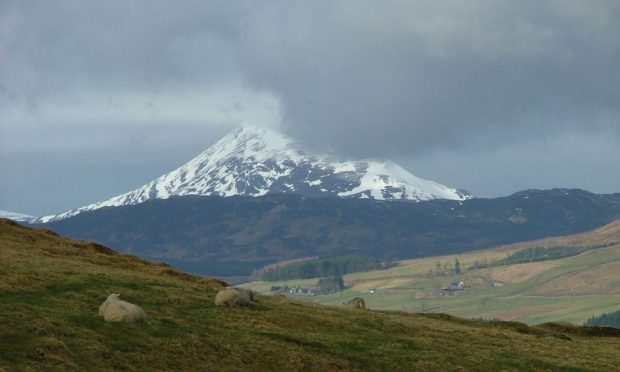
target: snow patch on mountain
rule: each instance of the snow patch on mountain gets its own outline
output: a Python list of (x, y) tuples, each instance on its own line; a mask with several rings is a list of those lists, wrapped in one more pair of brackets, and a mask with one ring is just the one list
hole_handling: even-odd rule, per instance
[(29, 222), (36, 219), (36, 217), (29, 215), (18, 213), (8, 211), (4, 210), (0, 210), (0, 218), (4, 218), (20, 222)]
[(37, 221), (44, 223), (73, 216), (81, 212), (105, 207), (138, 204), (150, 199), (185, 195), (260, 196), (271, 193), (294, 193), (310, 197), (333, 196), (356, 198), (370, 198), (378, 200), (392, 200), (397, 199), (419, 201), (439, 198), (457, 200), (464, 200), (471, 197), (468, 193), (416, 177), (390, 160), (337, 161), (327, 155), (315, 155), (306, 153), (296, 141), (276, 131), (264, 128), (242, 127), (231, 132), (205, 151), (177, 169), (158, 178), (137, 189), (106, 200), (60, 214), (42, 217)]

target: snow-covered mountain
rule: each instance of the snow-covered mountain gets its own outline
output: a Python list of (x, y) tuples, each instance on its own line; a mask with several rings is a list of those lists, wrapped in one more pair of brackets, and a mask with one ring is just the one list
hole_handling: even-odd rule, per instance
[(137, 204), (150, 199), (184, 195), (259, 196), (271, 193), (295, 193), (310, 197), (335, 196), (354, 198), (373, 198), (379, 200), (401, 199), (418, 201), (442, 198), (443, 199), (462, 200), (470, 198), (469, 193), (416, 177), (392, 161), (380, 161), (370, 160), (341, 162), (324, 155), (307, 154), (296, 141), (274, 130), (250, 127), (241, 127), (231, 132), (205, 151), (177, 169), (158, 178), (137, 189), (106, 200), (60, 214), (42, 217), (37, 222), (48, 222), (66, 218), (82, 212), (106, 207)]
[(20, 222), (29, 222), (35, 219), (36, 217), (24, 214), (17, 213), (4, 210), (0, 210), (0, 218), (4, 218)]

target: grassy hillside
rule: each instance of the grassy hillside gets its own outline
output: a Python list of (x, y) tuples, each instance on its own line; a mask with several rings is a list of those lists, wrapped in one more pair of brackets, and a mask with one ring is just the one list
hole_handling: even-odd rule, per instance
[[(225, 309), (213, 307), (213, 297), (221, 286), (219, 282), (181, 274), (164, 265), (149, 263), (92, 243), (66, 239), (44, 230), (32, 230), (5, 220), (0, 222), (0, 370), (344, 370), (368, 369), (372, 370), (451, 369), (483, 370), (512, 369), (542, 370), (581, 369), (608, 370), (620, 366), (620, 336), (612, 331), (557, 325), (530, 327), (518, 323), (474, 322), (438, 315), (419, 315), (396, 312), (346, 310), (342, 308), (297, 302), (283, 297), (261, 297), (257, 305), (250, 309)], [(151, 318), (151, 324), (141, 325), (108, 323), (97, 317), (97, 308), (110, 292), (122, 292), (127, 300), (141, 305)]]
[[(352, 287), (343, 293), (332, 295), (325, 295), (304, 299), (325, 304), (337, 304), (352, 296), (362, 295), (370, 308), (422, 312), (442, 312), (466, 318), (479, 318), (513, 320), (534, 324), (551, 321), (560, 321), (581, 324), (592, 315), (620, 310), (620, 232), (620, 220), (598, 229), (581, 234), (516, 244), (493, 249), (452, 256), (445, 256), (403, 261), (391, 269), (345, 275), (344, 280)], [(534, 247), (562, 247), (578, 247), (587, 251), (580, 254), (560, 259), (476, 269), (470, 268), (503, 259), (515, 252)], [(272, 283), (253, 283), (248, 286), (263, 292), (268, 292), (271, 285), (290, 285), (313, 286), (317, 279)], [(462, 280), (468, 287), (463, 291), (447, 294), (441, 289), (453, 282)], [(459, 260), (463, 272), (458, 274), (453, 273), (455, 258)], [(377, 289), (372, 293), (367, 293), (369, 289)], [(438, 271), (437, 262), (441, 267)]]

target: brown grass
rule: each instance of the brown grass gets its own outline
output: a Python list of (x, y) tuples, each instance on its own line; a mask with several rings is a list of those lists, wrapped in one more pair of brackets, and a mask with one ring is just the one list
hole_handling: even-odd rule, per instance
[(522, 319), (533, 315), (540, 314), (557, 311), (562, 309), (562, 305), (538, 305), (536, 306), (529, 306), (526, 308), (516, 308), (514, 309), (497, 311), (486, 313), (481, 314), (481, 316), (491, 319), (497, 318), (503, 320), (510, 321)]
[(579, 234), (565, 236), (553, 237), (537, 240), (506, 245), (493, 249), (500, 251), (511, 251), (534, 247), (569, 246), (588, 246), (617, 243), (620, 243), (620, 219), (597, 229)]
[(515, 283), (524, 281), (541, 274), (545, 271), (551, 269), (560, 265), (560, 263), (556, 261), (545, 261), (541, 262), (537, 262), (525, 264), (506, 266), (491, 269), (491, 277), (495, 280), (505, 283)]
[(527, 294), (542, 295), (542, 294), (551, 295), (563, 295), (586, 294), (603, 293), (611, 295), (620, 294), (620, 262), (618, 261), (600, 265), (575, 273), (571, 273), (545, 283), (527, 292)]

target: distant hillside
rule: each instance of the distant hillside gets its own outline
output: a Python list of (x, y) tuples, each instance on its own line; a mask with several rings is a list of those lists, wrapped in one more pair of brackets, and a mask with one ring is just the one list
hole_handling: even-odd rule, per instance
[(277, 281), (295, 279), (303, 279), (319, 277), (338, 276), (350, 273), (381, 269), (385, 269), (393, 265), (390, 261), (368, 256), (330, 256), (298, 261), (293, 261), (287, 264), (274, 267), (263, 268), (262, 272), (261, 279), (267, 281)]
[(620, 242), (620, 219), (618, 219), (598, 228), (578, 234), (563, 236), (558, 236), (532, 241), (527, 241), (498, 247), (497, 250), (511, 250), (535, 247), (566, 246), (585, 246), (602, 245)]
[[(214, 295), (221, 286), (219, 282), (180, 273), (165, 265), (150, 263), (91, 242), (69, 240), (44, 230), (34, 230), (0, 219), (0, 370), (14, 371), (25, 370), (144, 370), (148, 371), (245, 370), (295, 371), (302, 370), (611, 370), (620, 365), (620, 336), (616, 330), (549, 324), (533, 327), (518, 323), (467, 321), (440, 314), (415, 315), (398, 312), (368, 311), (353, 311), (342, 308), (303, 303), (282, 296), (262, 297), (251, 309), (224, 309), (213, 306)], [(110, 292), (121, 292), (126, 299), (143, 307), (150, 319), (150, 324), (138, 325), (105, 322), (97, 316), (97, 308)]]
[(55, 231), (75, 238), (90, 239), (145, 257), (164, 259), (198, 273), (217, 275), (249, 275), (252, 270), (273, 262), (311, 256), (352, 255), (398, 258), (414, 258), (475, 250), (504, 244), (587, 231), (605, 224), (620, 216), (620, 194), (598, 195), (580, 190), (553, 189), (544, 191), (532, 190), (497, 199), (475, 199), (464, 201), (436, 200), (416, 203), (334, 198), (306, 198), (294, 195), (269, 195), (261, 197), (209, 197), (189, 196), (150, 201), (134, 206), (112, 207), (82, 213), (74, 217), (43, 225)]
[[(569, 322), (580, 325), (589, 319), (602, 313), (615, 314), (620, 310), (620, 219), (600, 228), (581, 234), (538, 240), (472, 252), (401, 261), (393, 268), (345, 275), (344, 280), (351, 289), (339, 295), (313, 297), (312, 301), (329, 304), (337, 304), (347, 297), (358, 295), (366, 296), (366, 303), (373, 308), (423, 312), (441, 312), (463, 317), (522, 321), (531, 324), (552, 321)], [(305, 280), (284, 280), (280, 282), (255, 282), (246, 285), (251, 288), (268, 293), (271, 286), (292, 286), (313, 287), (319, 279), (314, 278)], [(463, 291), (453, 292), (442, 290), (451, 284), (464, 281), (466, 287)], [(455, 267), (457, 259), (461, 268), (460, 273), (456, 273)]]

